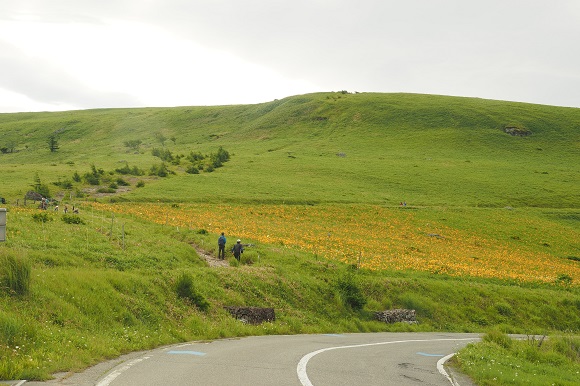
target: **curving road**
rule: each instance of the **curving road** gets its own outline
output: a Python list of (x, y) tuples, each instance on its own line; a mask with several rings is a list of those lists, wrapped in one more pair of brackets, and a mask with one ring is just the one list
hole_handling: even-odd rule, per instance
[(141, 386), (173, 385), (178, 386), (201, 385), (242, 385), (263, 386), (282, 385), (295, 386), (386, 385), (409, 386), (426, 385), (447, 386), (451, 385), (470, 386), (469, 382), (452, 383), (438, 368), (436, 364), (468, 343), (480, 339), (474, 334), (434, 333), (371, 333), (367, 334), (347, 334), (268, 336), (227, 339), (208, 342), (195, 342), (134, 354), (79, 374), (69, 375), (50, 382), (26, 382), (26, 386), (54, 385)]

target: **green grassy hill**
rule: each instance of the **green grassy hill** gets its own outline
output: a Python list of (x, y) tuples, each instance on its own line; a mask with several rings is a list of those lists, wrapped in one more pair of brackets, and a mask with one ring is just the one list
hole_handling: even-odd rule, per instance
[[(0, 114), (0, 197), (7, 198), (8, 233), (6, 242), (0, 244), (0, 379), (42, 379), (57, 371), (76, 370), (125, 352), (188, 340), (263, 334), (401, 330), (480, 331), (491, 329), (517, 333), (580, 332), (579, 222), (580, 218), (580, 109), (430, 95), (322, 93), (296, 96), (258, 105), (94, 110), (46, 113)], [(385, 236), (372, 233), (370, 217), (375, 227), (386, 225), (392, 236), (388, 253), (425, 262), (430, 248), (445, 247), (446, 258), (477, 264), (472, 275), (451, 275), (437, 269), (366, 269), (333, 258), (332, 244), (327, 255), (321, 249), (349, 223), (365, 239)], [(531, 270), (542, 271), (540, 260), (563, 268), (545, 280), (521, 281), (483, 274), (493, 255), (528, 258)], [(231, 267), (210, 268), (191, 245), (213, 255), (218, 229), (226, 227), (230, 241), (240, 236), (251, 244), (241, 264), (231, 261)], [(222, 307), (232, 305), (274, 307), (277, 321), (253, 327), (232, 319)], [(190, 153), (214, 154), (222, 147), (231, 157), (212, 172), (188, 173)], [(23, 208), (24, 194), (40, 182), (61, 205), (61, 212), (38, 210), (34, 204)], [(419, 323), (388, 325), (372, 320), (373, 311), (394, 308), (415, 308)], [(215, 225), (213, 210), (228, 211), (234, 221)], [(306, 228), (300, 236), (313, 244), (298, 248), (291, 232)], [(63, 215), (62, 205), (81, 206), (80, 216)], [(170, 172), (165, 178), (149, 173), (164, 162)], [(144, 171), (136, 176), (114, 171), (126, 166)], [(155, 148), (171, 155), (172, 160), (163, 161), (152, 153)], [(47, 141), (56, 134), (59, 149), (51, 153)], [(100, 183), (91, 186), (85, 176), (95, 170)], [(279, 234), (258, 234), (259, 229), (273, 230), (278, 225)], [(430, 228), (443, 233), (444, 239), (432, 237)], [(196, 218), (176, 218), (183, 213), (195, 213)], [(512, 137), (505, 129), (527, 134)], [(127, 146), (128, 141), (140, 141), (138, 148)], [(409, 211), (398, 208), (401, 201), (407, 202)]]
[[(164, 147), (176, 155), (193, 152), (212, 153), (221, 146), (231, 153), (232, 159), (225, 168), (194, 176), (184, 173), (184, 163), (174, 169), (178, 174), (130, 192), (125, 199), (138, 201), (291, 202), (347, 202), (395, 205), (404, 200), (417, 206), (566, 207), (578, 207), (580, 203), (580, 179), (578, 171), (578, 153), (580, 145), (580, 110), (576, 109), (453, 97), (400, 94), (357, 94), (324, 93), (291, 97), (263, 104), (243, 106), (125, 109), (0, 115), (1, 147), (11, 143), (16, 152), (0, 155), (4, 183), (0, 194), (13, 200), (23, 196), (33, 182), (34, 173), (38, 172), (44, 183), (70, 179), (73, 172), (85, 173), (91, 164), (108, 171), (123, 166), (125, 162), (147, 170), (160, 160), (150, 154), (153, 147), (163, 148), (158, 135), (165, 137)], [(504, 127), (519, 127), (532, 134), (522, 137), (505, 134)], [(60, 148), (54, 153), (49, 152), (47, 140), (56, 131)], [(131, 140), (143, 141), (137, 153), (123, 144)]]

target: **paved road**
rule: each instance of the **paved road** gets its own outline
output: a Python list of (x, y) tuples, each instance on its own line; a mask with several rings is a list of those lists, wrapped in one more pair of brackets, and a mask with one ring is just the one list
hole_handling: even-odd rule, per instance
[[(24, 386), (58, 385), (95, 386), (173, 385), (178, 386), (203, 385), (301, 386), (380, 385), (413, 386), (448, 386), (452, 383), (437, 370), (437, 362), (479, 337), (473, 334), (430, 333), (373, 333), (369, 334), (341, 334), (251, 337), (236, 339), (227, 339), (208, 342), (194, 342), (130, 355), (92, 368), (83, 373), (60, 377), (56, 380), (48, 382), (29, 382)], [(460, 386), (470, 386), (469, 382), (461, 379)]]

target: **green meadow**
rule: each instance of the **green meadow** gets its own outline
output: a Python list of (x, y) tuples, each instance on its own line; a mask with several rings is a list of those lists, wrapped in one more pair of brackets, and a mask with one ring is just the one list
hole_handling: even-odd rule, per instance
[[(505, 343), (502, 333), (566, 336), (557, 350), (579, 352), (574, 336), (580, 331), (580, 109), (447, 96), (334, 92), (295, 96), (256, 105), (92, 110), (60, 112), (0, 114), (0, 196), (6, 200), (7, 217), (6, 240), (0, 244), (0, 379), (48, 379), (58, 371), (75, 371), (124, 353), (183, 341), (266, 334), (393, 331), (457, 331), (490, 333), (482, 350), (496, 353), (520, 346)], [(411, 257), (422, 253), (407, 232), (420, 228), (445, 229), (469, 240), (477, 238), (478, 265), (501, 248), (521, 252), (535, 268), (535, 255), (564, 268), (543, 280), (513, 281), (509, 276), (453, 275), (421, 269), (369, 269), (291, 242), (297, 235), (296, 219), (267, 217), (255, 212), (260, 205), (275, 209), (300, 208), (322, 214), (334, 211), (372, 237), (371, 223), (358, 222), (356, 213), (376, 211), (397, 220), (406, 233), (396, 239)], [(240, 263), (229, 257), (228, 267), (211, 267), (195, 250), (214, 256), (219, 229), (226, 229), (229, 242), (241, 236), (250, 244)], [(224, 310), (225, 306), (274, 307), (277, 321), (254, 326), (235, 320)], [(177, 212), (195, 207), (229, 211), (231, 222), (219, 224), (197, 218), (176, 223)], [(418, 324), (388, 324), (373, 320), (373, 312), (395, 308), (416, 309)], [(278, 222), (285, 239), (268, 242), (259, 231), (247, 233), (243, 222), (265, 231)], [(42, 192), (53, 200), (45, 211), (25, 196), (30, 191)], [(482, 384), (504, 384), (485, 379), (469, 373)], [(79, 208), (79, 214), (63, 213), (64, 206)], [(456, 361), (463, 367), (476, 367), (469, 359)], [(579, 358), (567, 355), (573, 367)], [(539, 367), (531, 353), (526, 359)], [(127, 210), (143, 207), (143, 214)]]

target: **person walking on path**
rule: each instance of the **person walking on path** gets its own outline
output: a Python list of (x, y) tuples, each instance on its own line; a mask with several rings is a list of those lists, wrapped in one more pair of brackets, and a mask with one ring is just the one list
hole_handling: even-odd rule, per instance
[(244, 249), (240, 239), (238, 239), (237, 242), (232, 249), (234, 256), (239, 263), (241, 255), (243, 253)]
[(226, 259), (225, 258), (225, 252), (226, 238), (224, 234), (224, 232), (223, 231), (218, 239), (218, 258), (222, 260)]

